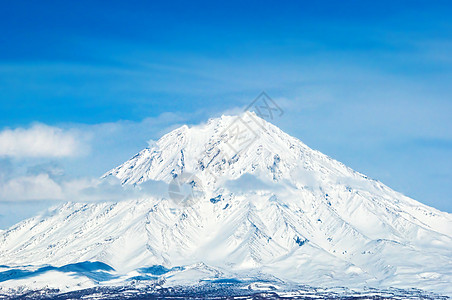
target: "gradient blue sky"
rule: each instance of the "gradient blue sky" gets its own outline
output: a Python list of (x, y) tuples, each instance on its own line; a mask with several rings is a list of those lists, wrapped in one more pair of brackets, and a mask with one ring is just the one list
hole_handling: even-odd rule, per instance
[[(286, 112), (275, 124), (305, 143), (419, 201), (452, 213), (452, 99), (452, 3), (447, 1), (229, 1), (222, 3), (210, 1), (169, 1), (159, 3), (148, 1), (91, 1), (2, 1), (0, 12), (0, 130), (29, 129), (37, 123), (60, 128), (79, 137), (85, 145), (80, 154), (60, 157), (22, 157), (0, 156), (0, 184), (7, 185), (13, 178), (50, 172), (52, 177), (71, 178), (96, 177), (130, 157), (152, 139), (183, 123), (195, 124), (226, 112), (238, 112), (264, 89)], [(47, 205), (45, 200), (17, 201), (6, 196), (0, 202), (0, 228), (5, 227)]]

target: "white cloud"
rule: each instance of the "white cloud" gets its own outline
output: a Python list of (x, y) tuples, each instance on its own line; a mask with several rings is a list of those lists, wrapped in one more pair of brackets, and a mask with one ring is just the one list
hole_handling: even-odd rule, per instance
[(16, 177), (5, 181), (0, 180), (0, 202), (11, 202), (48, 200), (78, 202), (111, 201), (115, 202), (146, 197), (164, 197), (167, 193), (167, 184), (159, 181), (150, 181), (137, 187), (128, 185), (122, 186), (119, 180), (114, 177), (109, 177), (105, 179), (93, 178), (86, 177), (77, 179), (65, 180), (59, 180), (52, 178), (48, 174), (42, 173), (40, 174)]
[(4, 201), (17, 201), (40, 200), (55, 200), (63, 198), (63, 193), (62, 189), (55, 181), (50, 178), (48, 174), (39, 174), (37, 175), (25, 176), (14, 178), (5, 182), (0, 182), (0, 199)]
[(74, 156), (81, 152), (83, 147), (76, 134), (59, 128), (41, 124), (35, 124), (29, 128), (6, 129), (0, 132), (0, 157), (2, 156), (19, 158), (30, 157), (63, 157)]
[(187, 122), (195, 114), (169, 113), (164, 113), (156, 117), (144, 119), (138, 122), (124, 120), (110, 123), (89, 124), (69, 123), (55, 127), (38, 123), (25, 128), (0, 130), (0, 203), (21, 203), (25, 206), (34, 203), (60, 201), (87, 202), (92, 201), (119, 201), (127, 199), (152, 195), (165, 195), (167, 191), (167, 185), (162, 183), (151, 183), (136, 189), (127, 186), (123, 188), (119, 181), (112, 178), (105, 180), (99, 180), (100, 176), (110, 169), (125, 161), (147, 146), (147, 141), (151, 138), (157, 139), (175, 127)]

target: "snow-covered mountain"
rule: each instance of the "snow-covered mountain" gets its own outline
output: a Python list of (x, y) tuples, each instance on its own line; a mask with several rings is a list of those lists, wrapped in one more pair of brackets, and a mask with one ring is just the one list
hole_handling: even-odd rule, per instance
[[(0, 234), (0, 285), (17, 286), (17, 280), (29, 285), (29, 279), (5, 280), (5, 272), (27, 266), (34, 266), (28, 275), (43, 285), (59, 287), (59, 281), (70, 287), (123, 281), (133, 278), (141, 280), (161, 280), (168, 285), (181, 285), (218, 278), (269, 280), (318, 286), (377, 287), (419, 288), (452, 295), (452, 215), (427, 206), (413, 200), (309, 147), (252, 113), (245, 113), (239, 116), (224, 116), (193, 127), (183, 126), (165, 135), (152, 147), (145, 149), (120, 166), (106, 173), (104, 177), (116, 176), (124, 185), (134, 185), (139, 189), (152, 182), (164, 182), (175, 188), (182, 178), (189, 178), (186, 184), (196, 192), (186, 202), (168, 193), (115, 203), (67, 203), (42, 215), (22, 222)], [(71, 276), (73, 269), (66, 267), (89, 262), (99, 264), (95, 270), (89, 266), (83, 277)], [(61, 273), (64, 266), (68, 270), (61, 280), (55, 280), (49, 273)], [(38, 266), (51, 265), (54, 269), (41, 272)]]

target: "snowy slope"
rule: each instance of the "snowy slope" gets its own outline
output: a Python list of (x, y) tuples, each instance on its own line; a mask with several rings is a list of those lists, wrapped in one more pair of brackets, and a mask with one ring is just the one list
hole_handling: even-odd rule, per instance
[[(452, 216), (412, 200), (324, 155), (314, 150), (252, 113), (245, 113), (240, 116), (225, 116), (194, 127), (183, 126), (162, 137), (154, 147), (145, 149), (120, 166), (106, 173), (103, 177), (116, 176), (124, 185), (135, 185), (138, 189), (143, 182), (162, 181), (169, 183), (182, 174), (196, 174), (197, 194), (189, 205), (177, 204), (167, 195), (145, 197), (131, 201), (89, 204), (69, 203), (34, 218), (22, 222), (0, 234), (0, 264), (6, 268), (43, 265), (62, 266), (80, 262), (99, 261), (115, 269), (111, 278), (93, 280), (91, 272), (86, 277), (94, 284), (104, 281), (121, 280), (142, 274), (143, 267), (161, 266), (174, 271), (166, 280), (167, 284), (179, 284), (213, 277), (258, 278), (277, 278), (283, 281), (321, 286), (378, 287), (420, 288), (452, 295)], [(202, 275), (177, 276), (173, 274), (190, 269)], [(2, 280), (13, 286), (13, 280)]]

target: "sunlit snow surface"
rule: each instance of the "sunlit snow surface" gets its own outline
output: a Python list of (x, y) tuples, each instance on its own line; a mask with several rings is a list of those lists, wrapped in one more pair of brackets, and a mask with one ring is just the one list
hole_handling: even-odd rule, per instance
[[(0, 233), (0, 292), (16, 294), (32, 290), (49, 291), (54, 289), (78, 299), (82, 294), (113, 293), (112, 298), (137, 297), (139, 293), (183, 295), (252, 295), (258, 293), (276, 293), (280, 295), (307, 297), (307, 292), (317, 296), (340, 297), (400, 297), (434, 297), (427, 292), (452, 296), (452, 216), (417, 202), (305, 145), (274, 126), (250, 114), (243, 114), (239, 122), (252, 131), (244, 131), (244, 136), (251, 139), (250, 143), (238, 142), (229, 130), (237, 121), (237, 117), (225, 116), (191, 128), (184, 126), (162, 137), (153, 147), (145, 149), (120, 166), (105, 174), (105, 178), (118, 178), (122, 183), (150, 193), (136, 199), (128, 199), (115, 203), (69, 203), (53, 208), (44, 214), (24, 221)], [(193, 173), (200, 180), (195, 185), (196, 193), (188, 204), (180, 205), (158, 188), (184, 173)], [(323, 290), (311, 288), (301, 291), (298, 286), (322, 287)], [(357, 296), (350, 291), (360, 291)]]

